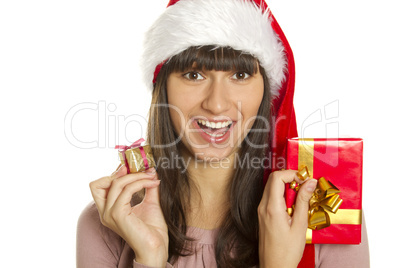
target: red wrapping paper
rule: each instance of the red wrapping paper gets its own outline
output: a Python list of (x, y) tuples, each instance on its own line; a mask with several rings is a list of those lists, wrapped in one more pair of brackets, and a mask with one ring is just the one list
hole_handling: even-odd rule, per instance
[[(287, 169), (299, 170), (304, 163), (305, 165), (305, 160), (299, 159), (299, 152), (307, 158), (307, 162), (312, 165), (310, 172), (311, 177), (318, 179), (323, 177), (332, 182), (340, 191), (339, 196), (344, 200), (335, 216), (339, 216), (342, 211), (350, 210), (354, 215), (360, 211), (361, 216), (362, 202), (362, 163), (363, 143), (362, 139), (353, 138), (337, 139), (301, 139), (296, 138), (288, 140), (287, 147)], [(318, 244), (361, 244), (361, 223), (359, 224), (354, 221), (346, 220), (347, 224), (333, 224), (331, 219), (331, 225), (325, 229), (309, 231), (312, 239), (307, 243)], [(291, 208), (295, 200), (296, 192), (287, 185), (285, 195), (287, 207)], [(306, 154), (306, 149), (311, 145), (310, 150), (314, 155)]]

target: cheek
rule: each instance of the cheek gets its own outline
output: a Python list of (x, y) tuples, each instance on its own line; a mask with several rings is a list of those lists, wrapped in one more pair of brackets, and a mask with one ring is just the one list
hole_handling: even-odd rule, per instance
[[(245, 117), (252, 117), (257, 115), (258, 113), (259, 108), (263, 99), (264, 90), (263, 85), (260, 85), (252, 90), (246, 95), (244, 97), (242, 103), (243, 107), (242, 108)], [(265, 105), (269, 105), (268, 103)]]
[(169, 109), (170, 118), (176, 134), (180, 136), (181, 133), (184, 127), (184, 125), (183, 118), (181, 113), (176, 110), (178, 109), (172, 108), (174, 106), (170, 106)]
[(184, 91), (176, 84), (169, 83), (168, 79), (167, 90), (167, 96), (169, 108), (170, 117), (173, 125), (177, 134), (180, 134), (184, 129), (187, 123), (189, 118), (188, 118), (192, 108), (195, 106), (194, 101), (194, 97), (188, 94)]
[(171, 119), (175, 132), (179, 135), (184, 127), (185, 123), (184, 117), (184, 113), (182, 105), (179, 98), (176, 97), (175, 94), (168, 94), (168, 102), (170, 119)]

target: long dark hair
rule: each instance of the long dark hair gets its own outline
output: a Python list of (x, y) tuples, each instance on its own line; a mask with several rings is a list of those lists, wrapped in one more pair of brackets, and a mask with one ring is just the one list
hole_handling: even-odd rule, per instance
[(246, 163), (250, 157), (263, 159), (267, 150), (268, 142), (268, 131), (252, 131), (267, 129), (266, 123), (270, 118), (270, 95), (268, 79), (263, 69), (252, 55), (227, 47), (203, 46), (199, 47), (191, 47), (168, 60), (161, 69), (155, 83), (152, 98), (152, 103), (149, 115), (147, 139), (152, 148), (156, 164), (169, 158), (173, 165), (157, 165), (158, 176), (161, 181), (160, 190), (160, 203), (169, 231), (169, 256), (171, 261), (175, 262), (178, 256), (185, 256), (193, 253), (186, 246), (192, 239), (186, 236), (187, 227), (186, 222), (186, 213), (190, 198), (190, 190), (189, 177), (183, 162), (174, 160), (181, 159), (179, 150), (180, 142), (174, 130), (169, 114), (166, 86), (167, 77), (173, 72), (183, 72), (195, 65), (201, 69), (222, 71), (237, 70), (254, 74), (259, 70), (264, 78), (264, 92), (263, 99), (258, 111), (258, 116), (246, 138), (242, 143), (238, 153), (238, 162), (247, 164), (236, 166), (230, 189), (230, 206), (219, 229), (215, 247), (216, 259), (218, 267), (250, 267), (258, 264), (258, 223), (257, 208), (262, 196), (264, 167), (252, 167)]

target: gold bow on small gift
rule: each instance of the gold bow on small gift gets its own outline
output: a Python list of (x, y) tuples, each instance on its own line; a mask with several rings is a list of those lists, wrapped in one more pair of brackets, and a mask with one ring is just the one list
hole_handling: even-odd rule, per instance
[[(308, 228), (315, 230), (319, 230), (330, 226), (331, 222), (328, 212), (334, 213), (335, 214), (338, 210), (343, 201), (339, 196), (340, 190), (329, 181), (322, 177), (318, 181), (317, 186), (310, 200), (309, 205), (309, 224)], [(305, 180), (309, 175), (307, 167), (303, 167), (297, 174), (300, 179)]]

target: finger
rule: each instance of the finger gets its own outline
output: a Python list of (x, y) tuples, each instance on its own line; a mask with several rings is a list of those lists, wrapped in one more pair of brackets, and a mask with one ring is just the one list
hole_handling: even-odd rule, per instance
[(109, 188), (113, 179), (111, 176), (106, 176), (97, 180), (90, 182), (89, 186), (91, 190), (92, 194), (93, 193), (97, 190), (101, 189), (105, 189)]
[(101, 218), (101, 220), (104, 213), (107, 201), (107, 197), (111, 186), (113, 181), (117, 178), (123, 176), (127, 173), (127, 171), (126, 167), (120, 164), (116, 170), (115, 172), (114, 172), (109, 176), (104, 177), (90, 183), (90, 188), (92, 196), (97, 207), (98, 212)]
[(108, 191), (111, 185), (113, 178), (110, 176), (106, 176), (90, 183), (90, 187), (91, 193), (96, 205), (100, 215), (102, 215), (105, 207)]
[(119, 165), (118, 169), (109, 176), (106, 176), (99, 179), (91, 182), (89, 185), (91, 192), (95, 202), (101, 200), (105, 201), (107, 197), (108, 191), (114, 179), (115, 179), (124, 175), (127, 171), (125, 167), (126, 166)]
[[(158, 187), (147, 188), (145, 193), (144, 202), (150, 203), (152, 204), (156, 204), (160, 206), (160, 199), (159, 188), (159, 184)], [(154, 179), (157, 180), (158, 180), (158, 176), (157, 173)]]
[(266, 186), (260, 205), (261, 213), (263, 213), (265, 220), (269, 220), (271, 225), (275, 225), (275, 228), (283, 228), (290, 229), (289, 221), (290, 217), (286, 211), (286, 205), (284, 196), (285, 188), (285, 183), (289, 182), (295, 179), (296, 175), (296, 171), (290, 170), (284, 171), (278, 171), (271, 174)]
[(120, 163), (116, 169), (116, 171), (123, 165), (121, 164)]
[(109, 191), (107, 197), (106, 205), (106, 209), (110, 209), (113, 205), (118, 197), (122, 191), (127, 185), (139, 180), (144, 179), (152, 179), (155, 177), (156, 173), (152, 173), (152, 169), (150, 172), (140, 172), (126, 175), (122, 177), (116, 178), (112, 183)]
[(125, 186), (116, 200), (113, 206), (114, 208), (118, 208), (120, 209), (124, 207), (125, 206), (129, 206), (130, 209), (131, 207), (131, 202), (133, 194), (145, 188), (154, 188), (158, 186), (160, 182), (159, 180), (142, 179), (131, 183)]
[(305, 232), (305, 228), (306, 230), (308, 226), (308, 217), (309, 201), (315, 189), (317, 184), (317, 180), (315, 179), (309, 179), (301, 186), (299, 190), (297, 195), (295, 208), (293, 216), (292, 227), (293, 228), (301, 229), (299, 230)]
[(269, 178), (267, 184), (265, 188), (261, 202), (273, 202), (282, 204), (282, 201), (284, 204), (284, 199), (285, 183), (288, 183), (296, 179), (297, 177), (296, 175), (297, 171), (291, 170), (285, 170), (283, 171), (277, 171), (272, 173)]
[(115, 179), (123, 176), (127, 174), (127, 169), (125, 165), (121, 165), (121, 163), (116, 170), (117, 171), (114, 171), (111, 175), (112, 178)]

